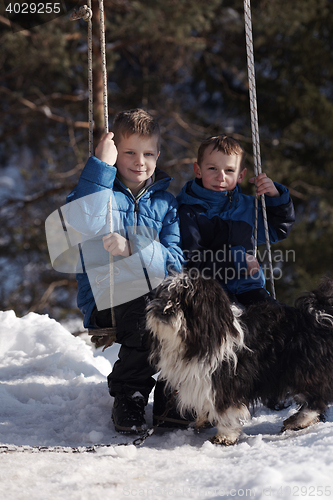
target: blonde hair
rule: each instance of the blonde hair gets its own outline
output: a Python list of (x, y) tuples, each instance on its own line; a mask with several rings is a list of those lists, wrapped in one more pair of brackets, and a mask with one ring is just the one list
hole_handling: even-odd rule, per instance
[(213, 151), (216, 149), (221, 152), (227, 155), (241, 155), (240, 171), (244, 169), (245, 155), (245, 151), (240, 143), (235, 139), (227, 135), (221, 134), (222, 135), (214, 136), (210, 137), (201, 143), (198, 150), (197, 163), (201, 166), (203, 159), (205, 150), (211, 145), (213, 145)]
[(116, 145), (120, 143), (121, 137), (128, 137), (134, 134), (138, 134), (143, 137), (149, 137), (156, 136), (157, 140), (157, 149), (160, 150), (160, 130), (158, 122), (153, 117), (151, 114), (139, 108), (120, 112), (115, 117), (112, 130), (114, 134), (114, 141)]

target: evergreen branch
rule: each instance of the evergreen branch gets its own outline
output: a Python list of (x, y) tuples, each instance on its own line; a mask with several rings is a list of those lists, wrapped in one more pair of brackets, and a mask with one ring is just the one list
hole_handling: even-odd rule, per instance
[(65, 189), (69, 191), (74, 188), (76, 184), (74, 182), (73, 184), (64, 186), (65, 185), (60, 185), (44, 191), (39, 192), (20, 198), (11, 199), (5, 202), (7, 203), (0, 208), (7, 207), (13, 205), (27, 205), (35, 202), (47, 197), (57, 194)]
[[(17, 26), (15, 23), (13, 23), (6, 18), (4, 16), (0, 15), (0, 22), (10, 28)], [(23, 29), (18, 30), (18, 32), (24, 36), (32, 36), (32, 34), (29, 30)]]
[(72, 281), (68, 279), (62, 279), (64, 280), (55, 281), (50, 284), (47, 289), (44, 293), (39, 302), (36, 303), (31, 306), (27, 312), (27, 313), (32, 312), (36, 312), (41, 310), (47, 305), (51, 295), (57, 287), (68, 286), (72, 286), (74, 285), (73, 281)]
[(37, 105), (33, 102), (25, 98), (17, 96), (15, 92), (9, 90), (8, 88), (1, 86), (0, 91), (8, 94), (12, 97), (20, 102), (20, 103), (34, 111), (44, 114), (48, 118), (61, 123), (66, 123), (71, 125), (76, 128), (89, 128), (89, 122), (81, 121), (75, 121), (69, 118), (54, 114), (49, 106), (44, 105), (40, 106)]

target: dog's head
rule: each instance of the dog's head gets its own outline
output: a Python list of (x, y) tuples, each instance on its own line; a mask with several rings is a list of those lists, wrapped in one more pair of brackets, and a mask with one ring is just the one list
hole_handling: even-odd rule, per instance
[(191, 294), (190, 290), (194, 291), (188, 276), (182, 273), (173, 276), (169, 276), (157, 287), (155, 297), (150, 303), (147, 308), (149, 321), (153, 317), (160, 322), (174, 326), (178, 316), (185, 308)]
[(234, 317), (229, 300), (222, 288), (215, 280), (201, 278), (191, 279), (185, 272), (177, 275), (166, 278), (157, 289), (155, 298), (151, 301), (147, 311), (147, 326), (152, 332), (154, 337), (163, 343), (172, 342), (176, 348), (182, 348), (183, 358), (190, 359), (195, 356), (200, 359), (208, 357), (218, 350), (225, 344), (233, 345), (240, 341), (241, 332), (238, 324)]

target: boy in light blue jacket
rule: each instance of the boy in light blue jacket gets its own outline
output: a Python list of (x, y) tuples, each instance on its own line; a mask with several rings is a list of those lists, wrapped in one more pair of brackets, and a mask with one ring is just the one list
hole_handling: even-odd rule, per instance
[[(140, 109), (120, 112), (115, 119), (112, 133), (107, 134), (98, 145), (94, 156), (90, 157), (81, 174), (78, 184), (68, 196), (65, 208), (65, 217), (70, 226), (82, 234), (81, 261), (77, 274), (78, 288), (78, 305), (84, 315), (84, 326), (90, 328), (117, 326), (116, 337), (121, 346), (118, 360), (108, 378), (109, 393), (114, 397), (112, 416), (116, 430), (126, 432), (141, 432), (145, 427), (144, 409), (155, 382), (152, 377), (154, 370), (149, 363), (148, 333), (145, 327), (145, 308), (156, 287), (169, 272), (182, 270), (183, 254), (180, 248), (180, 234), (176, 200), (171, 193), (166, 191), (172, 178), (156, 167), (160, 149), (160, 133), (158, 124), (150, 114)], [(116, 325), (112, 324), (110, 305), (112, 301)]]

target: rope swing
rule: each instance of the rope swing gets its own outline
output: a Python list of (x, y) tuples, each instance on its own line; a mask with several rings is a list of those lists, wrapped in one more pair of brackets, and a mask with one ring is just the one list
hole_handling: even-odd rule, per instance
[[(92, 42), (92, 15), (91, 0), (88, 0), (88, 4), (74, 10), (70, 17), (72, 21), (82, 19), (88, 22), (88, 85), (89, 103), (88, 110), (89, 132), (89, 157), (93, 155), (93, 85), (92, 62), (93, 49)], [(113, 304), (114, 288), (113, 256), (109, 251), (110, 299), (111, 321), (112, 327), (93, 329), (88, 330), (89, 334), (93, 335), (92, 340), (97, 347), (104, 345), (103, 350), (113, 344), (116, 340), (116, 322)], [(109, 133), (108, 118), (107, 73), (105, 39), (104, 7), (103, 0), (99, 0), (100, 26), (100, 37), (101, 59), (103, 79), (103, 100), (104, 122), (104, 134)], [(113, 233), (112, 216), (112, 191), (108, 204), (109, 233)]]
[[(253, 45), (252, 26), (250, 0), (244, 0), (244, 15), (245, 23), (246, 45), (249, 88), (251, 123), (253, 149), (254, 167), (254, 172), (256, 177), (262, 172), (261, 165), (259, 131), (257, 105), (256, 88)], [(261, 197), (266, 244), (268, 256), (271, 292), (274, 299), (276, 298), (274, 283), (274, 275), (272, 263), (272, 259), (269, 236), (265, 196), (264, 193)], [(255, 235), (254, 233), (255, 252), (257, 252), (258, 226), (258, 196), (256, 193), (255, 200)]]

